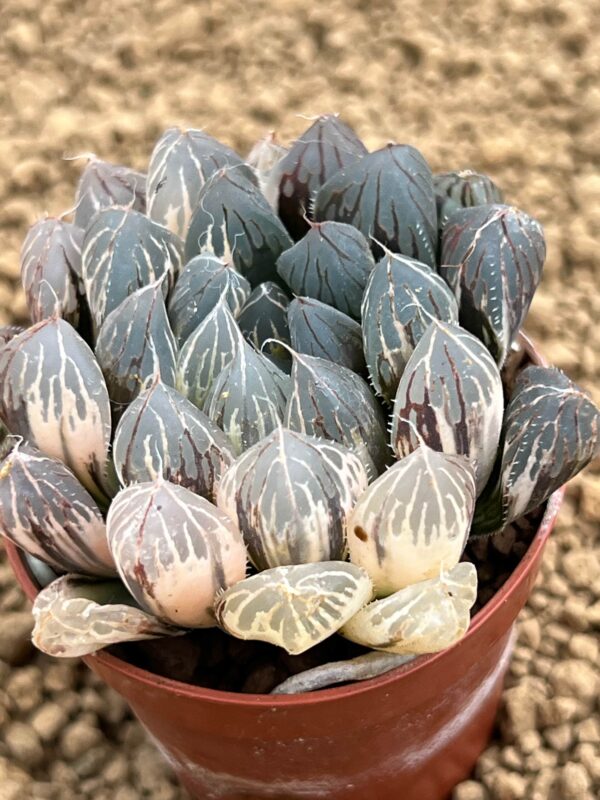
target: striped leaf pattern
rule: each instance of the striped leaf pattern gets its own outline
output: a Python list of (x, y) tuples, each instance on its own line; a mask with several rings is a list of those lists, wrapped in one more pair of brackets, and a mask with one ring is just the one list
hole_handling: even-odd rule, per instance
[(496, 457), (502, 424), (504, 403), (501, 376), (496, 364), (486, 348), (479, 340), (458, 326), (437, 321), (431, 324), (417, 345), (407, 364), (399, 384), (393, 408), (391, 442), (397, 457), (402, 458), (417, 448), (423, 440), (432, 448), (446, 453), (463, 455), (469, 458), (475, 470), (478, 495), (483, 490), (491, 474)]
[(223, 293), (233, 315), (237, 317), (251, 293), (251, 287), (246, 279), (221, 259), (207, 253), (191, 259), (183, 268), (170, 295), (168, 305), (169, 320), (180, 347), (213, 309)]
[(56, 314), (62, 317), (76, 327), (79, 321), (84, 291), (81, 277), (81, 251), (84, 233), (74, 225), (57, 218), (47, 218), (38, 221), (29, 229), (21, 250), (21, 278), (31, 319), (35, 323)]
[[(315, 219), (320, 220), (335, 220), (353, 225), (367, 237), (371, 237), (389, 249), (412, 257), (433, 267), (436, 263), (437, 239), (437, 212), (432, 172), (421, 153), (410, 145), (390, 145), (364, 156), (361, 160), (334, 174), (319, 190), (315, 203)], [(381, 249), (375, 246), (375, 253)]]
[(337, 222), (313, 223), (303, 238), (280, 256), (277, 262), (277, 272), (296, 295), (307, 296), (322, 301), (359, 320), (362, 298), (369, 275), (375, 264), (369, 244), (360, 231), (350, 225)]
[(114, 575), (116, 571), (108, 546), (105, 524), (96, 503), (71, 472), (62, 462), (44, 455), (34, 448), (16, 446), (4, 460), (0, 468), (0, 533), (28, 553), (38, 558), (58, 572), (72, 572), (100, 576)]
[(241, 332), (223, 297), (213, 310), (188, 338), (179, 353), (176, 368), (176, 388), (198, 408), (202, 409), (213, 383), (221, 372), (232, 360), (243, 339)]
[(247, 175), (248, 168), (244, 166), (219, 170), (207, 182), (200, 193), (197, 206), (190, 222), (185, 242), (185, 257), (186, 261), (201, 253), (207, 251), (223, 258), (234, 266), (254, 286), (264, 281), (276, 278), (275, 264), (279, 255), (292, 244), (288, 233), (256, 185), (250, 181)]
[(237, 348), (232, 360), (216, 378), (205, 401), (204, 410), (208, 416), (228, 437), (236, 454), (240, 454), (269, 434), (282, 422), (290, 389), (290, 379), (265, 357), (243, 339)]
[(497, 204), (457, 210), (448, 222), (443, 232), (440, 273), (452, 288), (458, 300), (461, 325), (483, 340), (500, 366), (504, 363), (509, 349), (525, 318), (541, 277), (546, 249), (542, 228), (537, 221), (511, 206)]
[(358, 501), (348, 519), (348, 541), (351, 561), (365, 569), (373, 581), (378, 596), (385, 596), (414, 583), (438, 576), (441, 569), (449, 570), (458, 563), (466, 543), (475, 505), (475, 481), (472, 467), (465, 457), (436, 452), (424, 444), (409, 455), (396, 463), (368, 487)]
[(246, 576), (246, 553), (241, 536), (232, 520), (205, 499), (178, 485), (159, 479), (154, 482), (145, 482), (123, 489), (115, 498), (109, 510), (107, 524), (109, 543), (122, 580), (140, 606), (163, 621), (183, 627), (210, 627), (215, 624), (213, 606), (217, 594)]
[(460, 564), (432, 579), (412, 584), (385, 598), (372, 602), (359, 611), (340, 631), (345, 637), (357, 643), (370, 648), (403, 655), (417, 655), (435, 653), (450, 647), (461, 639), (468, 629), (470, 622), (470, 609), (474, 605), (477, 594), (477, 572), (473, 564), (466, 562)]
[(105, 377), (110, 397), (114, 405), (127, 404), (137, 396), (146, 378), (158, 374), (164, 382), (171, 386), (175, 385), (176, 347), (174, 337), (170, 328), (162, 292), (161, 280), (134, 292), (107, 316), (99, 332), (96, 348), (96, 355)]
[(441, 232), (454, 212), (462, 208), (492, 204), (503, 204), (503, 194), (489, 176), (468, 169), (459, 171), (448, 172), (434, 175), (434, 183), (438, 212), (438, 223)]
[(346, 553), (345, 522), (348, 514), (367, 484), (367, 475), (359, 459), (341, 445), (290, 431), (279, 426), (268, 436), (244, 453), (225, 474), (218, 487), (217, 505), (237, 522), (247, 547), (250, 559), (258, 570), (279, 566), (343, 559)]
[(123, 413), (116, 430), (113, 446), (113, 458), (119, 480), (124, 485), (152, 481), (161, 476), (166, 480), (179, 484), (212, 502), (219, 479), (235, 458), (231, 444), (223, 432), (201, 411), (156, 376)]
[(287, 316), (289, 301), (288, 295), (274, 282), (267, 281), (260, 284), (252, 292), (242, 308), (238, 320), (238, 324), (245, 338), (253, 344), (257, 350), (261, 350), (267, 340), (271, 339), (290, 344)]
[(54, 581), (40, 592), (34, 602), (32, 611), (35, 621), (32, 639), (35, 646), (44, 653), (56, 657), (78, 657), (90, 654), (114, 644), (177, 635), (182, 631), (167, 625), (133, 605), (131, 596), (119, 581), (92, 581), (76, 575), (66, 575)]
[(166, 276), (163, 288), (165, 297), (179, 269), (181, 260), (181, 243), (171, 232), (137, 212), (126, 208), (108, 208), (98, 213), (85, 234), (82, 257), (82, 270), (87, 297), (95, 326), (98, 330), (106, 317), (120, 305), (132, 292)]
[(319, 357), (341, 365), (359, 374), (364, 373), (366, 368), (362, 342), (362, 332), (360, 324), (344, 313), (326, 304), (308, 297), (298, 297), (290, 303), (288, 310), (288, 322), (292, 346), (297, 352)]
[(365, 358), (374, 389), (387, 401), (393, 401), (401, 377), (416, 346), (434, 318), (450, 323), (458, 322), (458, 308), (455, 298), (445, 282), (429, 267), (409, 257), (388, 252), (371, 273), (363, 296), (361, 314)]
[(59, 318), (51, 318), (35, 325), (10, 340), (0, 351), (0, 415), (10, 432), (20, 436), (49, 456), (59, 459), (69, 467), (85, 487), (97, 498), (100, 487), (107, 488), (106, 470), (111, 429), (110, 403), (102, 372), (89, 347), (67, 322)]
[(295, 142), (272, 170), (266, 189), (266, 195), (274, 200), (275, 208), (290, 234), (295, 240), (301, 238), (309, 227), (305, 217), (311, 213), (315, 195), (325, 181), (340, 170), (353, 164), (367, 153), (366, 148), (352, 129), (335, 115), (322, 115), (316, 119)]
[(192, 214), (197, 206), (200, 192), (208, 178), (221, 168), (228, 166), (243, 164), (241, 157), (231, 149), (201, 130), (174, 128), (165, 131), (158, 141), (151, 156), (148, 171), (148, 214), (151, 219), (166, 227), (181, 238), (185, 237)]
[(600, 453), (600, 411), (587, 395), (558, 369), (529, 366), (518, 376), (514, 392), (506, 411), (504, 445), (502, 460), (502, 485), (504, 497), (504, 523), (509, 523), (538, 507), (557, 489), (572, 478)]
[(339, 442), (357, 454), (371, 479), (383, 471), (390, 459), (384, 416), (381, 409), (365, 381), (349, 369), (321, 358), (294, 353), (292, 373), (292, 388), (285, 414), (285, 425), (293, 430)]
[(372, 584), (364, 571), (351, 564), (339, 561), (329, 561), (316, 564), (284, 566), (266, 570), (238, 583), (219, 597), (216, 608), (218, 622), (228, 632), (239, 639), (265, 641), (283, 648), (292, 655), (300, 654), (332, 635), (372, 598)]
[(143, 214), (146, 210), (146, 176), (127, 167), (113, 164), (91, 156), (81, 176), (76, 193), (76, 205), (74, 219), (74, 225), (84, 230), (89, 226), (97, 212), (111, 206), (121, 206), (130, 208)]

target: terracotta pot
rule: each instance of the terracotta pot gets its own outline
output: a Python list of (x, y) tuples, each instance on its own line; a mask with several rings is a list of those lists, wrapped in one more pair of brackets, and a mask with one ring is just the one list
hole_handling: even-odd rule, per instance
[[(547, 542), (564, 495), (562, 489), (552, 496), (530, 548), (502, 588), (473, 619), (467, 635), (454, 647), (437, 655), (423, 657), (376, 679), (304, 695), (284, 696), (234, 694), (196, 687), (157, 676), (103, 652), (84, 658), (86, 664), (124, 697), (190, 793), (197, 800), (257, 800), (261, 798), (325, 800), (445, 800), (457, 783), (468, 776), (490, 737), (513, 644), (515, 619), (529, 596)], [(7, 543), (8, 556), (18, 580), (31, 600), (39, 590), (19, 550)]]

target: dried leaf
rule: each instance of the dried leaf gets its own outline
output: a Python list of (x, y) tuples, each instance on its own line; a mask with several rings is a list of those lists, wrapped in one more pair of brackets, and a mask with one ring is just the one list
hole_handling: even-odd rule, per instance
[[(437, 239), (437, 213), (432, 173), (421, 153), (410, 145), (390, 145), (366, 155), (359, 161), (336, 173), (320, 188), (315, 200), (315, 219), (320, 220), (335, 220), (355, 226), (367, 237), (371, 237), (393, 251), (410, 256), (434, 268), (436, 261)], [(374, 252), (378, 253), (381, 249), (374, 245)]]
[(454, 213), (444, 229), (440, 273), (452, 288), (458, 300), (461, 325), (483, 341), (501, 367), (525, 318), (540, 280), (546, 251), (542, 228), (537, 221), (513, 207), (505, 205), (489, 205), (462, 209)]
[(499, 370), (489, 352), (479, 340), (458, 326), (436, 321), (427, 330), (419, 342), (408, 362), (399, 384), (393, 408), (391, 441), (398, 458), (402, 458), (417, 448), (423, 440), (433, 449), (446, 453), (468, 456), (475, 470), (478, 495), (482, 492), (491, 474), (496, 457), (501, 432), (504, 404), (502, 383)]
[(489, 176), (468, 169), (464, 170), (443, 173), (434, 175), (434, 183), (438, 213), (438, 223), (441, 232), (454, 212), (462, 208), (503, 203), (502, 193)]
[(182, 631), (164, 624), (134, 605), (134, 601), (119, 581), (94, 581), (74, 575), (67, 575), (57, 579), (39, 593), (34, 603), (32, 612), (36, 621), (32, 636), (34, 645), (43, 652), (54, 657), (79, 657), (93, 653), (105, 647), (122, 642), (137, 641), (177, 635)]
[(238, 583), (219, 597), (216, 607), (217, 621), (228, 633), (241, 639), (264, 641), (282, 647), (293, 656), (302, 653), (332, 635), (372, 598), (372, 585), (365, 571), (353, 565), (338, 560), (318, 563), (279, 567), (263, 571)]
[(403, 372), (414, 349), (434, 318), (450, 323), (458, 321), (458, 310), (456, 300), (445, 282), (429, 267), (409, 257), (388, 252), (371, 273), (362, 299), (362, 322), (364, 349), (368, 369), (375, 390), (388, 401), (393, 401)]
[(241, 536), (232, 520), (205, 499), (178, 485), (159, 479), (154, 482), (140, 483), (122, 490), (115, 498), (109, 510), (107, 524), (109, 543), (122, 580), (141, 607), (164, 621), (183, 627), (210, 627), (214, 625), (213, 603), (218, 593), (246, 576), (246, 553)]
[(449, 570), (457, 564), (465, 547), (475, 504), (475, 483), (473, 470), (466, 457), (436, 452), (423, 443), (419, 448), (395, 464), (369, 486), (359, 499), (348, 519), (348, 541), (351, 561), (365, 569), (373, 581), (377, 596), (388, 595), (411, 584), (437, 576), (442, 569)]
[(89, 226), (97, 212), (111, 206), (121, 206), (128, 207), (143, 214), (146, 210), (146, 176), (127, 167), (113, 164), (91, 156), (81, 176), (76, 193), (76, 205), (74, 223), (77, 227), (85, 230)]
[(277, 211), (278, 188), (274, 186), (269, 180), (273, 170), (278, 162), (285, 156), (289, 150), (278, 142), (275, 132), (271, 131), (268, 135), (257, 141), (248, 154), (246, 161), (256, 172), (261, 190), (274, 210)]
[(223, 432), (204, 414), (177, 392), (155, 377), (149, 385), (124, 412), (117, 427), (113, 447), (113, 457), (120, 483), (127, 485), (155, 480), (161, 476), (166, 480), (179, 484), (212, 502), (219, 479), (235, 458), (231, 444)]
[(34, 448), (16, 446), (5, 458), (0, 468), (0, 533), (28, 553), (38, 558), (57, 571), (103, 576), (115, 575), (116, 570), (108, 545), (104, 520), (94, 500), (62, 462), (44, 455)]
[(218, 487), (217, 505), (238, 522), (252, 562), (259, 570), (277, 566), (343, 559), (346, 553), (345, 520), (354, 504), (367, 485), (367, 475), (359, 459), (347, 449), (333, 442), (328, 442), (278, 427), (267, 437), (244, 453), (225, 474)]

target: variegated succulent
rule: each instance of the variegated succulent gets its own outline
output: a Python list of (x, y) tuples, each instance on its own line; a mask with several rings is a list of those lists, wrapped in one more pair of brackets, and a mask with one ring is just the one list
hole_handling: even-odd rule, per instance
[[(370, 678), (418, 656), (450, 647), (466, 634), (477, 593), (477, 575), (491, 572), (479, 542), (465, 550), (469, 536), (492, 535), (541, 507), (552, 492), (582, 469), (600, 451), (600, 409), (556, 369), (530, 365), (515, 374), (513, 351), (543, 268), (545, 246), (541, 225), (504, 201), (492, 179), (470, 170), (433, 175), (421, 153), (411, 146), (390, 144), (370, 152), (351, 129), (335, 115), (323, 115), (287, 148), (269, 136), (253, 148), (246, 160), (202, 130), (169, 128), (151, 154), (148, 175), (89, 156), (77, 191), (73, 215), (43, 218), (30, 229), (23, 244), (21, 270), (32, 326), (0, 330), (0, 532), (24, 552), (43, 588), (34, 606), (36, 645), (52, 655), (80, 656), (116, 643), (177, 635), (191, 629), (219, 626), (226, 633), (298, 654), (311, 649), (307, 671), (284, 680), (275, 692), (309, 691), (333, 683)], [(319, 663), (321, 647), (335, 657)]]

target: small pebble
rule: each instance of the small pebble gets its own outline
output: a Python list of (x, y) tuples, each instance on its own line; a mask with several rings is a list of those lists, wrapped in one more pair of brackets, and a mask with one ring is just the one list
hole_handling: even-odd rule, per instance
[(77, 721), (70, 724), (64, 731), (60, 740), (60, 750), (63, 757), (69, 761), (73, 761), (82, 755), (90, 748), (97, 744), (102, 739), (102, 735), (99, 729), (81, 721)]
[(6, 744), (9, 752), (15, 759), (19, 763), (28, 768), (34, 768), (43, 762), (44, 756), (44, 752), (38, 736), (30, 726), (18, 721), (14, 721), (6, 730), (4, 735)]

